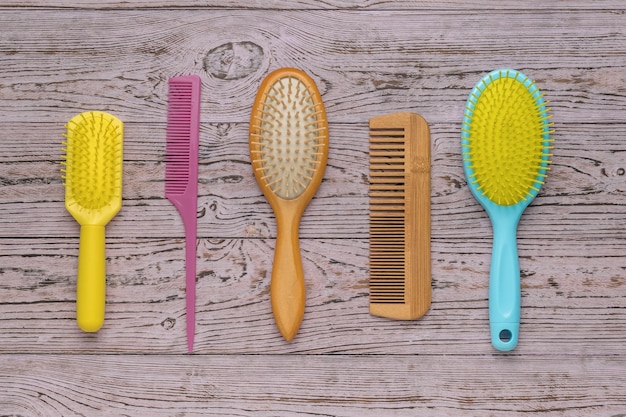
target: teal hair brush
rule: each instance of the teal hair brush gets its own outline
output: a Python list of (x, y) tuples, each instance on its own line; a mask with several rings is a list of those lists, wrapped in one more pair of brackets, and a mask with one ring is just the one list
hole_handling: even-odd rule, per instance
[(520, 272), (516, 239), (517, 226), (524, 210), (536, 196), (543, 184), (549, 168), (552, 146), (550, 117), (543, 96), (532, 80), (520, 72), (512, 69), (501, 69), (489, 73), (478, 82), (471, 92), (466, 104), (461, 135), (463, 165), (471, 192), (488, 214), (493, 228), (493, 246), (489, 285), (489, 314), (492, 346), (501, 351), (509, 351), (518, 345), (521, 299)]

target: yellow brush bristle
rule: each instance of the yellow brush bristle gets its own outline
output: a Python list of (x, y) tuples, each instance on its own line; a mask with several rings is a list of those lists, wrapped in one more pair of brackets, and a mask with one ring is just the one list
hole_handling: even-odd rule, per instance
[(82, 113), (71, 119), (66, 126), (67, 130), (65, 137), (64, 175), (66, 190), (66, 200), (70, 206), (76, 205), (84, 212), (95, 211), (121, 200), (122, 180), (122, 144), (123, 127), (121, 122), (116, 118), (106, 113), (94, 111)]
[(543, 183), (551, 156), (548, 143), (546, 126), (550, 126), (545, 105), (539, 105), (537, 99), (530, 90), (534, 85), (527, 79), (512, 78), (501, 74), (500, 78), (492, 79), (477, 86), (480, 91), (480, 96), (469, 97), (476, 106), (467, 109), (471, 114), (470, 130), (465, 130), (469, 135), (469, 144), (463, 155), (473, 172), (469, 179), (478, 191), (495, 203), (507, 206), (516, 204), (532, 195)]
[(321, 148), (325, 147), (326, 129), (318, 120), (318, 116), (323, 110), (317, 106), (308, 87), (298, 78), (288, 76), (277, 80), (270, 88), (263, 101), (259, 121), (259, 129), (252, 142), (259, 147), (253, 156), (253, 162), (258, 164), (257, 170), (261, 171), (261, 180), (278, 196), (285, 199), (293, 199), (302, 194), (311, 181), (314, 173), (318, 170), (323, 154)]

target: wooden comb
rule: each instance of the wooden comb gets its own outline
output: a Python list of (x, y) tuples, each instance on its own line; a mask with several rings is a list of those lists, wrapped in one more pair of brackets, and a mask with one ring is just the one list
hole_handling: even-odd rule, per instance
[(428, 311), (431, 301), (430, 215), (430, 134), (427, 122), (418, 114), (404, 112), (374, 117), (369, 120), (370, 134), (370, 314), (400, 320), (409, 320), (421, 317)]

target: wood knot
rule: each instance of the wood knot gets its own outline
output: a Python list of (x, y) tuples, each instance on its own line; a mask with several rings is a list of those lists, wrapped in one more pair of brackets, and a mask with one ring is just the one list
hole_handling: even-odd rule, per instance
[(174, 328), (174, 327), (176, 323), (176, 319), (174, 318), (168, 318), (161, 322), (161, 326), (166, 330), (170, 330), (170, 329)]
[(250, 75), (256, 71), (261, 65), (264, 52), (260, 46), (251, 42), (230, 42), (211, 49), (207, 54), (204, 60), (204, 69), (207, 73), (216, 78), (226, 80), (234, 80), (243, 78)]

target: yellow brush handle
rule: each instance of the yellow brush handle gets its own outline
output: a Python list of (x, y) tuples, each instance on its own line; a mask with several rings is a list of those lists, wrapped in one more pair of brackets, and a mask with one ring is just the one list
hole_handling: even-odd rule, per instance
[(280, 332), (287, 341), (293, 339), (299, 328), (302, 321), (305, 307), (305, 285), (298, 239), (299, 216), (290, 211), (277, 215), (277, 235), (270, 290), (271, 299), (273, 312), (277, 326)]
[(106, 281), (105, 258), (105, 226), (86, 225), (81, 227), (78, 266), (77, 291), (77, 299), (76, 304), (78, 325), (84, 332), (96, 332), (102, 327), (104, 320)]

